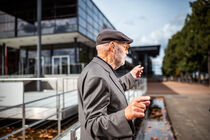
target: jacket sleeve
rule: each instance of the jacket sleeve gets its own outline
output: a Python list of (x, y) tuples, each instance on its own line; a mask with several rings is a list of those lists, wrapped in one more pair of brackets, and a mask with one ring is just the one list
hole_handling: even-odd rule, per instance
[(125, 91), (132, 88), (135, 84), (135, 79), (131, 74), (130, 72), (120, 78), (119, 81), (122, 86), (124, 90)]
[(104, 137), (109, 138), (107, 137), (116, 138), (130, 136), (132, 136), (132, 132), (130, 128), (129, 124), (125, 117), (124, 109), (114, 113), (110, 114), (107, 113), (107, 107), (109, 106), (110, 102), (110, 95), (109, 88), (106, 82), (103, 78), (94, 77), (86, 82), (83, 99), (84, 106), (85, 120), (85, 129), (90, 133), (94, 140), (95, 137), (102, 138)]

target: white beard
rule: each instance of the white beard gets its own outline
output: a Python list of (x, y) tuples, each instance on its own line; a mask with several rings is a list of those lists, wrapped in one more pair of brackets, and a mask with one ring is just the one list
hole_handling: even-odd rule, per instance
[(120, 66), (123, 66), (125, 63), (125, 56), (124, 59), (122, 61)]
[(122, 60), (119, 60), (120, 56), (119, 58), (119, 55), (115, 55), (115, 60), (117, 60), (117, 68), (119, 68), (119, 67), (124, 65), (125, 63), (125, 61), (126, 55), (124, 55)]

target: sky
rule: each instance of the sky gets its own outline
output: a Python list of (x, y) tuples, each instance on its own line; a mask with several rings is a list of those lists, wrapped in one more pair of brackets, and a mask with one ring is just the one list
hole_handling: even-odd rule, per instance
[(170, 39), (173, 34), (182, 29), (187, 14), (191, 14), (191, 8), (189, 2), (194, 0), (92, 0), (97, 6), (113, 25), (116, 29), (122, 32), (134, 40), (134, 42), (130, 45), (133, 46), (154, 45), (161, 44), (160, 54), (156, 58), (152, 58), (153, 71), (157, 74), (162, 74), (161, 68), (164, 55), (164, 49), (167, 47), (168, 39)]

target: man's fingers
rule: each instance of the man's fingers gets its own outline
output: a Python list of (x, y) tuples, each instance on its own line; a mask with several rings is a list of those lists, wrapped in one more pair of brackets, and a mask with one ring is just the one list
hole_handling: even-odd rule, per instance
[(136, 112), (144, 113), (145, 110), (141, 108), (137, 107), (135, 107), (134, 110)]
[(141, 67), (138, 69), (143, 71), (144, 67)]
[(144, 109), (145, 110), (146, 109), (146, 105), (142, 103), (135, 103), (135, 106), (138, 108)]
[(135, 115), (135, 117), (144, 117), (146, 115), (144, 113), (136, 112)]
[(151, 99), (150, 96), (140, 96), (142, 97), (137, 97), (136, 100), (137, 102), (141, 102), (148, 101)]
[(142, 102), (144, 105), (148, 106), (150, 103), (150, 101), (146, 101)]
[(140, 65), (138, 65), (134, 67), (137, 69), (143, 69), (145, 68)]
[(135, 66), (140, 68), (142, 66), (140, 65)]

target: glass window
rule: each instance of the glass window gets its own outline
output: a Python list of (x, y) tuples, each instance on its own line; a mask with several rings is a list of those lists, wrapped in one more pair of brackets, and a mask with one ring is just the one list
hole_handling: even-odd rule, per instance
[(93, 4), (91, 0), (87, 0), (87, 4), (91, 11), (93, 8)]
[(79, 26), (79, 32), (80, 32), (85, 35), (86, 35), (86, 29), (81, 26)]
[(20, 57), (26, 57), (26, 50), (22, 49), (20, 51)]
[(94, 5), (93, 10), (94, 15), (98, 16), (99, 11), (98, 10)]
[(14, 37), (15, 34), (14, 31), (9, 31), (5, 32), (0, 32), (0, 38)]
[(98, 16), (95, 14), (93, 14), (93, 20), (96, 21), (98, 20)]
[(84, 10), (82, 10), (79, 6), (79, 16), (82, 16), (85, 20), (86, 18), (86, 14)]
[(86, 28), (86, 22), (83, 18), (79, 17), (79, 25), (80, 25), (85, 28)]
[(5, 15), (0, 15), (0, 23), (4, 23), (5, 21)]
[(87, 30), (92, 33), (93, 33), (93, 28), (91, 24), (87, 24)]
[(14, 22), (15, 20), (14, 16), (11, 16), (7, 14), (2, 14), (4, 15), (0, 15), (0, 23)]
[(95, 29), (98, 29), (98, 24), (95, 20), (93, 26)]
[(91, 32), (87, 31), (87, 36), (92, 39), (93, 36)]
[(82, 9), (86, 10), (86, 5), (83, 0), (78, 0), (78, 4)]
[(93, 24), (93, 20), (88, 14), (87, 16), (87, 20), (89, 24)]
[(55, 20), (46, 20), (41, 22), (42, 28), (42, 34), (47, 34), (54, 33), (55, 27), (55, 23), (56, 25)]
[(18, 19), (18, 26), (17, 24), (18, 28), (18, 36), (33, 35), (35, 34), (36, 30), (36, 26), (32, 24), (26, 22), (22, 20)]
[(43, 56), (45, 60), (44, 61), (45, 64), (51, 64), (50, 50), (42, 50), (41, 52), (41, 56)]
[(0, 32), (3, 32), (10, 31), (14, 30), (14, 25), (15, 27), (14, 23), (1, 23), (0, 26)]
[(57, 19), (56, 22), (56, 26), (55, 31), (56, 33), (67, 32), (76, 31), (77, 26), (76, 21), (77, 23), (77, 18), (70, 18), (66, 19)]
[(99, 21), (99, 29), (100, 27), (101, 26), (103, 25), (103, 22), (100, 18), (98, 21)]
[(95, 28), (93, 33), (94, 35), (94, 40), (96, 40), (96, 38), (99, 32), (98, 32)]
[(92, 8), (91, 10), (88, 6), (87, 10), (87, 14), (91, 16), (94, 14), (92, 10)]

